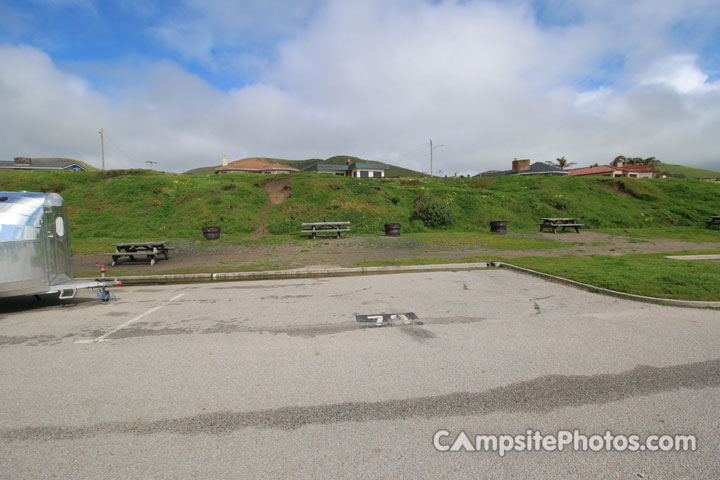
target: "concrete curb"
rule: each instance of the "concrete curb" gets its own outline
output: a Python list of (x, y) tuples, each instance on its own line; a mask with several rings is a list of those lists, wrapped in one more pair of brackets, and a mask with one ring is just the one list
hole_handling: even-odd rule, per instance
[(708, 255), (692, 255), (670, 256), (666, 256), (666, 258), (671, 259), (681, 260), (698, 261), (720, 261), (720, 255), (714, 254), (710, 254)]
[(161, 284), (166, 283), (185, 283), (223, 281), (262, 280), (275, 279), (330, 277), (375, 274), (386, 274), (443, 271), (466, 271), (484, 269), (492, 267), (506, 268), (544, 278), (580, 288), (590, 291), (635, 301), (683, 307), (702, 308), (720, 308), (720, 302), (714, 301), (695, 301), (668, 299), (631, 294), (595, 286), (534, 270), (502, 262), (461, 263), (405, 266), (349, 267), (315, 268), (306, 268), (287, 270), (252, 272), (240, 272), (154, 275), (125, 276), (117, 277), (124, 285)]
[(402, 273), (441, 271), (464, 271), (482, 269), (487, 269), (490, 265), (484, 261), (476, 263), (461, 263), (403, 266), (350, 267), (316, 268), (306, 268), (287, 270), (252, 272), (238, 272), (186, 274), (122, 276), (116, 277), (125, 285), (168, 283), (189, 283), (200, 282), (240, 280), (255, 280), (323, 277)]
[(698, 301), (669, 299), (639, 295), (622, 292), (595, 286), (554, 275), (502, 262), (491, 262), (491, 266), (510, 269), (555, 281), (587, 290), (592, 292), (604, 294), (630, 300), (663, 305), (668, 305), (681, 307), (704, 308), (720, 308), (720, 301)]

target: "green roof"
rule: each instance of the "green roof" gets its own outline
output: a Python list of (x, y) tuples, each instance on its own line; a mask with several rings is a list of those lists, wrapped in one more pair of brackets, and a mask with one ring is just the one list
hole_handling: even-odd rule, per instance
[(385, 170), (389, 168), (387, 165), (383, 164), (377, 164), (363, 163), (355, 162), (357, 163), (353, 163), (350, 167), (353, 169), (357, 169), (360, 168), (364, 169), (368, 169)]
[(313, 165), (306, 170), (309, 171), (318, 171), (322, 170), (339, 171), (345, 171), (357, 169), (366, 169), (385, 170), (389, 168), (386, 164), (382, 164), (364, 163), (356, 162), (349, 165), (325, 164), (317, 164)]
[(347, 165), (321, 164), (320, 163), (313, 165), (306, 170), (309, 171), (330, 170), (335, 171), (347, 171), (351, 166)]

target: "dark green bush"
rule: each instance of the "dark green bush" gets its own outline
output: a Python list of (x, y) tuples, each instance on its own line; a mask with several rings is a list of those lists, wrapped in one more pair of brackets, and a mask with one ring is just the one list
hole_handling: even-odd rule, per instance
[(415, 203), (414, 210), (412, 218), (421, 220), (426, 227), (433, 228), (441, 226), (451, 225), (456, 223), (457, 219), (450, 206), (440, 199), (432, 197), (420, 197)]

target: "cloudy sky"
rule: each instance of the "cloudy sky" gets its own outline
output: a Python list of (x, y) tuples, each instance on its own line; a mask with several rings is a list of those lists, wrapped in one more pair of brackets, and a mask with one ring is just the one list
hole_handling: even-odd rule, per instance
[(174, 172), (218, 164), (223, 153), (232, 160), (253, 156), (301, 159), (347, 154), (429, 172), (429, 140), (434, 141), (434, 171), (449, 175), (508, 168), (513, 157), (547, 162), (563, 155), (580, 166), (607, 162), (618, 155), (655, 157), (665, 162), (720, 169), (720, 0), (522, 0), (490, 1), (368, 0), (0, 0), (0, 158), (62, 156), (100, 165), (100, 127), (105, 130), (106, 168), (153, 167)]

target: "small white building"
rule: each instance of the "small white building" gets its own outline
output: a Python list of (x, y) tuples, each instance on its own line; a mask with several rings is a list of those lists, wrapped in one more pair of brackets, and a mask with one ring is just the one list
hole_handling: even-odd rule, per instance
[(352, 162), (348, 160), (346, 165), (340, 165), (319, 163), (307, 169), (307, 171), (316, 171), (320, 173), (325, 173), (360, 178), (385, 178), (385, 172), (390, 166), (383, 164)]

